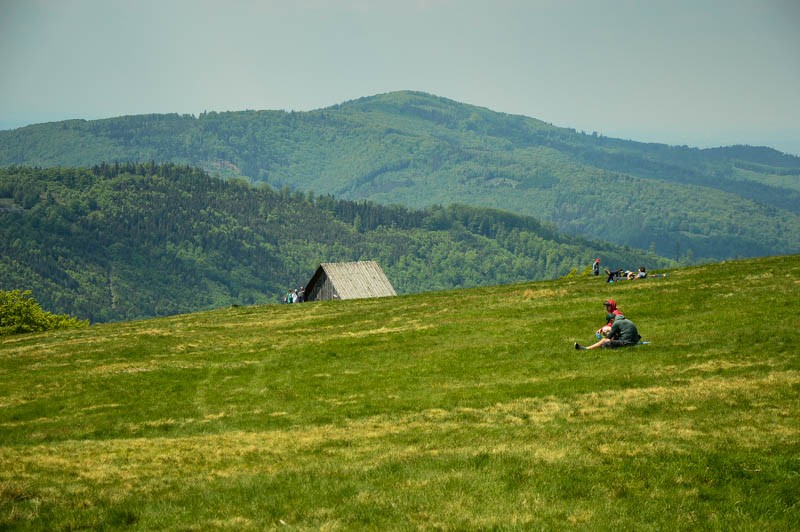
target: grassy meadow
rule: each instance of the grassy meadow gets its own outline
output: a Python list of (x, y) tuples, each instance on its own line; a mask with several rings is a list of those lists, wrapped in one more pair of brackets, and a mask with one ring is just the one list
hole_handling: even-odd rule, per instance
[[(0, 528), (45, 530), (94, 529), (261, 530), (265, 529), (380, 530), (389, 529), (798, 530), (800, 520), (800, 256), (786, 256), (676, 269), (664, 278), (606, 284), (603, 277), (577, 276), (551, 281), (368, 300), (232, 308), (152, 320), (92, 326), (86, 330), (0, 337)], [(575, 351), (572, 342), (590, 343), (604, 318), (603, 300), (613, 297), (649, 344), (620, 350)]]

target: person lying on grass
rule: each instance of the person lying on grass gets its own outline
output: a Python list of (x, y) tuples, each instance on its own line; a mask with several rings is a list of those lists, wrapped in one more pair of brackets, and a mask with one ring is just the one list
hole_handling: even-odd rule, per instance
[(607, 276), (606, 282), (611, 283), (622, 278), (625, 273), (625, 269), (620, 269), (612, 271), (605, 269)]
[(584, 349), (582, 350), (601, 348), (599, 347), (615, 348), (624, 347), (638, 344), (641, 338), (634, 323), (629, 320), (622, 314), (616, 314), (611, 329), (605, 338), (600, 339), (597, 343), (587, 347), (581, 346), (577, 341), (574, 345), (575, 349)]

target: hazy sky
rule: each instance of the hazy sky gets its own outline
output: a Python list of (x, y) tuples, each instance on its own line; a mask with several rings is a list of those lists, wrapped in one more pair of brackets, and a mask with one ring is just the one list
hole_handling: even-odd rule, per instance
[(800, 156), (800, 0), (385, 0), (0, 0), (0, 129), (70, 118), (92, 119), (131, 114), (259, 109), (313, 110), (365, 96), (405, 89), (422, 91), (503, 112), (533, 117), (561, 126), (623, 138), (703, 147), (735, 144), (768, 145)]

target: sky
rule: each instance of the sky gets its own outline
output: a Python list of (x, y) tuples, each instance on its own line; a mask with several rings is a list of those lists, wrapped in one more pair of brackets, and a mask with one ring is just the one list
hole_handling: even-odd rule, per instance
[(310, 111), (362, 97), (400, 90), (416, 90), (505, 113), (529, 116), (562, 127), (638, 141), (705, 147), (745, 144), (771, 147), (800, 156), (800, 0), (167, 0), (0, 0), (0, 129), (75, 118), (94, 119), (145, 113), (199, 114), (205, 111), (273, 110)]

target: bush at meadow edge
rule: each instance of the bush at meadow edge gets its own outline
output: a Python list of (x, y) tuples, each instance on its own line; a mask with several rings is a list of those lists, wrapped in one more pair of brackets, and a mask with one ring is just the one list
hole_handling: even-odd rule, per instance
[(14, 334), (74, 328), (83, 328), (88, 326), (88, 320), (81, 320), (65, 314), (56, 314), (48, 312), (42, 309), (33, 297), (31, 291), (11, 290), (13, 291), (0, 291), (0, 336)]

